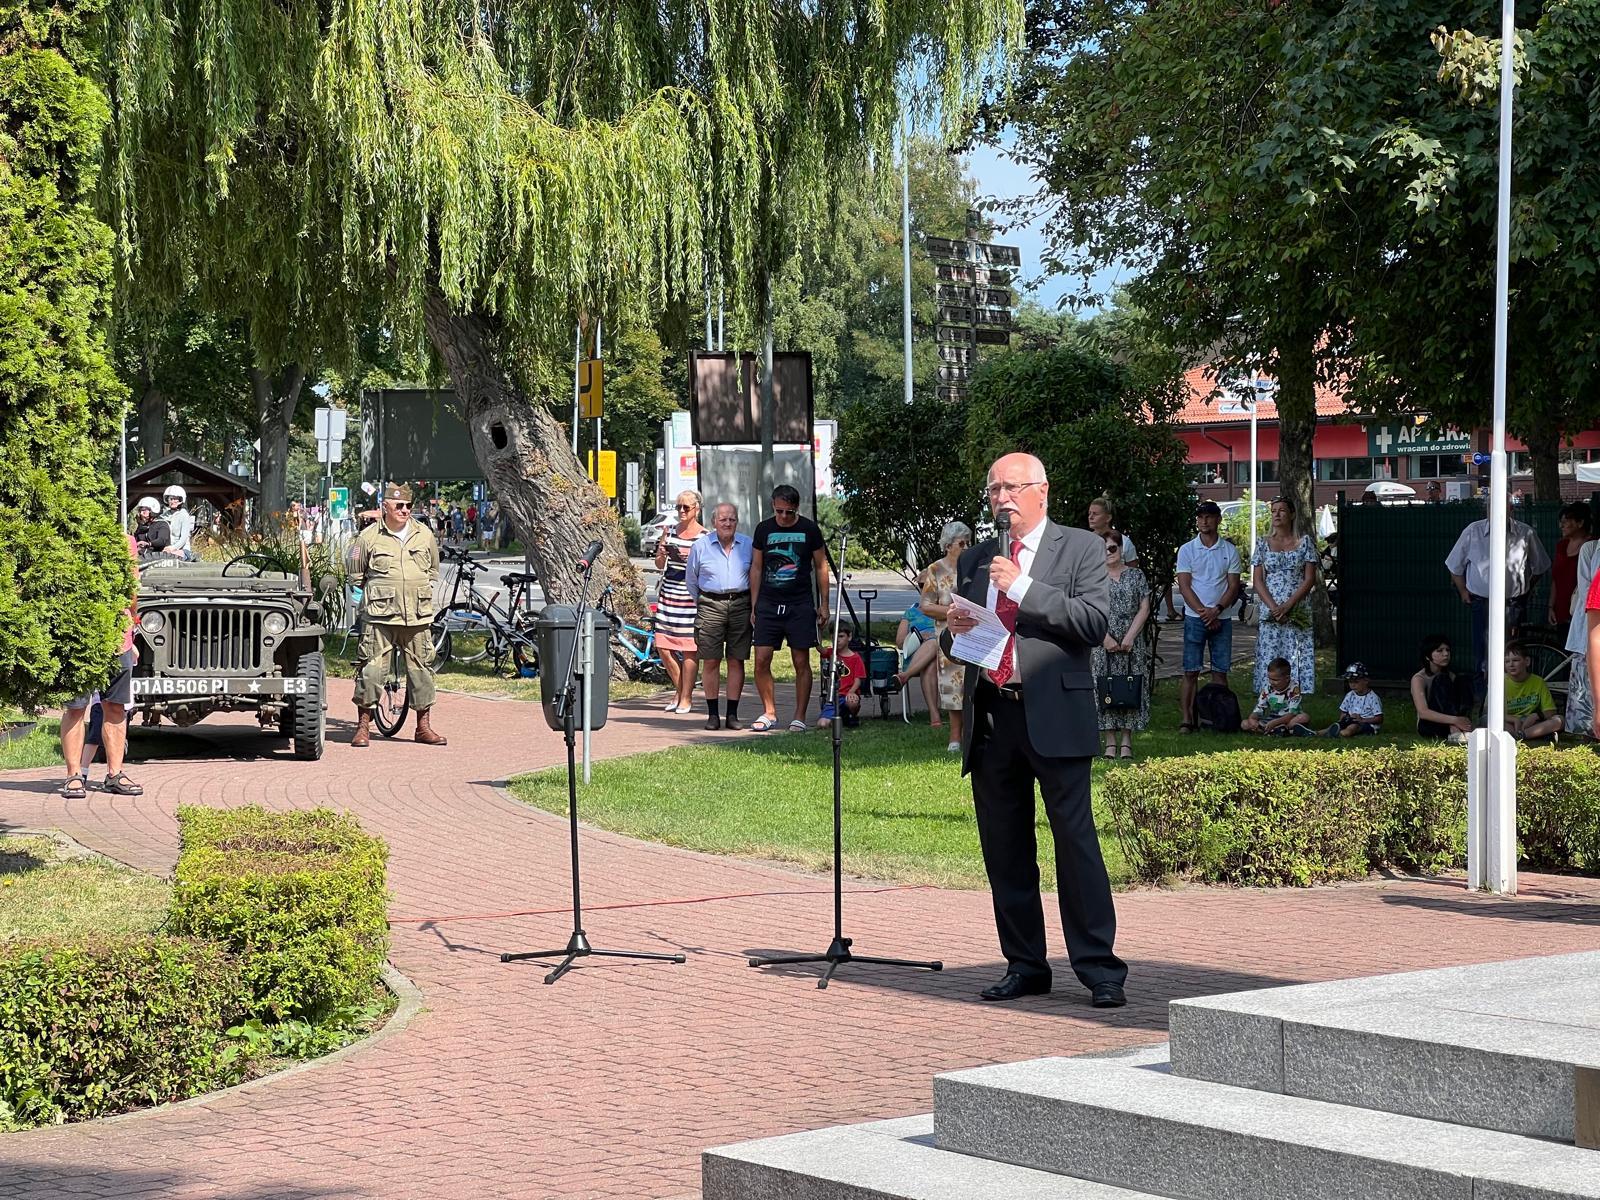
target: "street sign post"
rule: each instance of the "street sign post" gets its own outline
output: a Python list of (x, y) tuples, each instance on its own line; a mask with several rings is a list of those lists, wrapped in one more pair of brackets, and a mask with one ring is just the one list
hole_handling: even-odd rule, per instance
[(603, 416), (603, 362), (597, 358), (582, 361), (579, 371), (579, 385), (580, 419), (597, 419)]
[(640, 464), (636, 461), (630, 461), (626, 464), (625, 483), (625, 501), (624, 508), (627, 515), (638, 521), (640, 515), (641, 491)]
[(616, 450), (602, 450), (598, 452), (598, 472), (596, 468), (596, 453), (590, 450), (588, 462), (590, 479), (597, 484), (608, 498), (615, 500), (617, 496), (616, 469)]

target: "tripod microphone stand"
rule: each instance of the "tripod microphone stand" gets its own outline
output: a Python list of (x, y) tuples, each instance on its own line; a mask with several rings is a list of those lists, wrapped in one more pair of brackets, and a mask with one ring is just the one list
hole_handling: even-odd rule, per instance
[[(545, 951), (508, 953), (500, 955), (502, 963), (531, 959), (547, 959), (564, 956), (560, 964), (543, 978), (546, 985), (553, 984), (569, 971), (577, 959), (590, 956), (684, 963), (686, 955), (599, 949), (592, 947), (583, 929), (577, 795), (575, 708), (580, 698), (588, 716), (592, 675), (596, 668), (594, 656), (592, 609), (587, 601), (598, 540), (586, 556), (575, 619), (571, 653), (567, 657), (564, 682), (554, 702), (564, 733), (567, 756), (573, 930), (565, 948)], [(584, 682), (581, 690), (577, 681), (577, 662), (582, 657)]]
[(823, 705), (833, 701), (834, 717), (831, 723), (833, 788), (833, 938), (826, 951), (820, 954), (751, 957), (748, 961), (751, 967), (816, 963), (828, 963), (827, 969), (817, 983), (818, 989), (826, 989), (835, 972), (841, 965), (854, 964), (907, 967), (935, 971), (942, 971), (942, 962), (910, 960), (854, 955), (851, 949), (853, 940), (844, 936), (842, 914), (842, 731), (844, 723), (844, 707), (837, 694), (839, 671), (838, 637), (843, 608), (845, 573), (842, 568), (848, 544), (849, 530), (847, 526), (842, 532), (836, 583), (836, 602), (834, 607), (833, 650), (825, 673), (821, 699)]

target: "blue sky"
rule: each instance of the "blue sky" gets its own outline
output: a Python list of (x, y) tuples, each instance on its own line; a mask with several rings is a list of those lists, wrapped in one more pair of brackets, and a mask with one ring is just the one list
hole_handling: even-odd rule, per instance
[[(1029, 224), (1015, 227), (1000, 234), (997, 239), (1002, 244), (1018, 245), (1022, 258), (1022, 274), (1025, 282), (1038, 281), (1038, 285), (1027, 294), (1043, 305), (1053, 308), (1062, 296), (1077, 289), (1079, 276), (1043, 277), (1044, 220), (1037, 219)], [(1037, 188), (1027, 169), (1010, 159), (1002, 148), (978, 147), (967, 156), (968, 173), (977, 183), (980, 196), (985, 199), (1010, 199), (1032, 194)], [(1104, 270), (1091, 278), (1095, 290), (1108, 292), (1129, 277), (1126, 269), (1118, 267)]]

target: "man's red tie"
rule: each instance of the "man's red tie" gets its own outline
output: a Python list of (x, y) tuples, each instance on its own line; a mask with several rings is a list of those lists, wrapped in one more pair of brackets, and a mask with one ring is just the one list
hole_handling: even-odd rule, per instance
[[(995, 612), (1012, 636), (1007, 640), (999, 667), (988, 671), (988, 677), (996, 687), (1004, 687), (1014, 675), (1014, 636), (1019, 605), (1002, 590), (997, 590)], [(1020, 539), (1012, 539), (1010, 543), (1010, 559), (1020, 567), (1020, 554), (1024, 545)]]

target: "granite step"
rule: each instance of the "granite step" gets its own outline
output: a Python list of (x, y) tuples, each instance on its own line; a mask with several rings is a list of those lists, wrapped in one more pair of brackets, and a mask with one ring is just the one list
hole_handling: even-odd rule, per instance
[(1172, 1071), (1183, 1077), (1600, 1148), (1600, 953), (1585, 953), (1246, 992), (1173, 1002), (1169, 1009)]
[(942, 1150), (933, 1145), (933, 1117), (929, 1115), (834, 1128), (759, 1140), (707, 1150), (702, 1157), (702, 1195), (705, 1200), (996, 1200), (1156, 1200), (1147, 1194)]
[(1182, 1200), (1582, 1200), (1600, 1200), (1600, 1152), (1489, 1130), (1184, 1078), (1158, 1065), (1122, 1066), (1104, 1061), (1053, 1058), (956, 1072), (935, 1078), (935, 1142), (940, 1149)]

